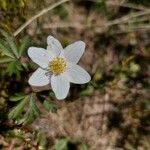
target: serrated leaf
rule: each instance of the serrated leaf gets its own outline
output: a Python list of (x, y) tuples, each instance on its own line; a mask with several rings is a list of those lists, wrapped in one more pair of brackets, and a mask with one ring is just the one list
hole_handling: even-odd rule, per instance
[(32, 109), (35, 116), (39, 116), (40, 114), (40, 112), (35, 102), (34, 97), (35, 96), (31, 95), (30, 100), (30, 108)]
[(35, 96), (31, 95), (30, 96), (29, 108), (24, 117), (22, 123), (23, 121), (24, 126), (26, 124), (31, 124), (36, 118), (40, 116), (40, 112), (36, 104), (35, 103), (34, 97)]
[(9, 57), (2, 57), (4, 58), (0, 58), (0, 64), (7, 63), (15, 60)]
[(16, 74), (19, 78), (20, 72), (21, 70), (22, 72), (22, 67), (20, 63), (20, 62), (15, 60), (15, 61), (10, 62), (7, 68), (6, 73), (7, 71), (10, 76), (14, 74)]
[(29, 42), (29, 38), (27, 36), (23, 38), (21, 42), (21, 44), (19, 48), (19, 57), (21, 57), (25, 51), (27, 46), (28, 46)]
[(16, 94), (15, 95), (10, 97), (10, 101), (15, 101), (13, 102), (18, 101), (19, 101), (25, 98), (26, 96), (27, 95), (19, 94), (18, 93)]
[(33, 113), (32, 113), (30, 109), (29, 109), (23, 118), (22, 117), (22, 122), (20, 122), (24, 124), (22, 125), (31, 124), (34, 120), (35, 118)]
[(55, 150), (69, 150), (68, 146), (69, 142), (69, 140), (67, 139), (62, 139), (58, 141), (55, 145)]
[(29, 101), (29, 96), (27, 96), (19, 103), (18, 104), (18, 105), (13, 108), (10, 112), (8, 116), (10, 119), (15, 119), (21, 114), (24, 109), (24, 108)]
[(4, 40), (0, 39), (0, 52), (9, 57), (14, 58), (15, 58), (12, 52), (11, 53), (9, 46), (8, 48)]
[(45, 109), (49, 112), (56, 112), (57, 110), (57, 105), (54, 104), (49, 102), (46, 100), (44, 100), (43, 105)]
[(10, 47), (12, 51), (17, 58), (19, 58), (19, 56), (16, 44), (14, 38), (11, 36), (6, 32), (4, 30), (0, 30), (1, 34), (4, 36)]

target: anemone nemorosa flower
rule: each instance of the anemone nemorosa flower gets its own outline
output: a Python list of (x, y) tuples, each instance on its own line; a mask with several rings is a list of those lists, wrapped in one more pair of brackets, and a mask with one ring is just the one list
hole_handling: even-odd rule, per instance
[(47, 49), (40, 48), (36, 47), (30, 47), (28, 50), (28, 54), (32, 61), (39, 65), (39, 67), (32, 75), (29, 79), (28, 83), (32, 86), (45, 86), (51, 84), (51, 87), (54, 92), (56, 97), (60, 100), (66, 98), (67, 95), (69, 91), (70, 85), (70, 83), (81, 84), (83, 84), (89, 82), (91, 78), (89, 74), (81, 67), (77, 64), (79, 60), (84, 52), (85, 48), (85, 43), (82, 41), (78, 41), (70, 45), (63, 49), (62, 45), (61, 44), (58, 40), (51, 36), (48, 36), (47, 41), (47, 45), (48, 43)]

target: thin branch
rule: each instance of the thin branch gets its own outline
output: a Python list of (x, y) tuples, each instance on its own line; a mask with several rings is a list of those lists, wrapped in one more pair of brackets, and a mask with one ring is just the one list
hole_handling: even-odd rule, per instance
[[(99, 30), (115, 25), (128, 22), (130, 19), (150, 14), (150, 10), (145, 9), (147, 10), (143, 11), (142, 11), (127, 15), (117, 19), (113, 20), (114, 21), (109, 21), (103, 25), (97, 25), (93, 27), (99, 27)], [(39, 17), (51, 10), (65, 2), (70, 1), (68, 0), (62, 0), (58, 2), (41, 11), (36, 15), (32, 17), (19, 28), (12, 34), (15, 36), (16, 36), (25, 28), (32, 22)], [(43, 28), (49, 28), (53, 29), (58, 28), (65, 28), (69, 27), (74, 28), (78, 28), (82, 29), (86, 27), (92, 27), (88, 25), (85, 25), (77, 23), (63, 24), (59, 24), (55, 23), (45, 27)]]
[(44, 9), (34, 16), (32, 17), (20, 27), (12, 34), (15, 36), (16, 36), (25, 28), (32, 22), (39, 17), (51, 10), (64, 3), (70, 1), (68, 0), (62, 0), (58, 2), (52, 5), (51, 5), (48, 7)]
[(127, 15), (120, 18), (116, 19), (112, 21), (110, 21), (104, 25), (107, 27), (114, 25), (120, 24), (121, 23), (125, 23), (129, 21), (131, 19), (145, 15), (146, 15), (150, 14), (150, 10), (145, 10), (147, 11), (142, 11)]
[(134, 18), (139, 17), (141, 16), (150, 14), (150, 10), (145, 10), (147, 11), (142, 11), (127, 15), (117, 19), (110, 21), (109, 21), (102, 25), (93, 25), (93, 26), (85, 24), (81, 24), (76, 22), (72, 23), (74, 22), (70, 23), (55, 23), (43, 26), (45, 27), (43, 28), (49, 28), (53, 29), (62, 28), (76, 28), (80, 29), (89, 28), (91, 27), (96, 28), (100, 30), (104, 29), (105, 28), (111, 27), (111, 26), (120, 24), (127, 23), (130, 21), (132, 21), (132, 23), (137, 22), (137, 20), (133, 21), (135, 20), (131, 20)]
[(50, 29), (48, 28), (52, 29), (63, 28), (75, 28), (82, 29), (88, 27), (84, 24), (82, 24), (75, 22), (66, 23), (64, 22), (59, 22), (57, 23), (52, 23), (43, 25), (44, 30), (45, 29)]
[(142, 25), (144, 26), (136, 27), (131, 27), (128, 29), (124, 31), (115, 31), (110, 34), (112, 35), (117, 34), (121, 34), (133, 32), (140, 31), (150, 31), (150, 25)]
[[(147, 10), (150, 8), (147, 8), (141, 5), (138, 5), (130, 3), (126, 3), (122, 2), (124, 3), (120, 2), (108, 1), (106, 1), (106, 5), (115, 6), (126, 7), (127, 8), (139, 10)], [(89, 0), (87, 0), (95, 3), (102, 3), (103, 1)]]
[(144, 6), (132, 4), (133, 3), (124, 3), (120, 5), (120, 6), (129, 8), (139, 10), (148, 10), (149, 8), (144, 7)]

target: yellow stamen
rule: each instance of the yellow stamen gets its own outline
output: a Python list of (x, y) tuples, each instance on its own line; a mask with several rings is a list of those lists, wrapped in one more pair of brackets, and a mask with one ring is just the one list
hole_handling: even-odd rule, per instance
[(53, 73), (54, 75), (58, 75), (62, 73), (66, 70), (67, 66), (67, 64), (64, 58), (61, 57), (57, 57), (53, 59), (53, 60), (49, 62), (49, 64), (48, 68), (49, 72)]

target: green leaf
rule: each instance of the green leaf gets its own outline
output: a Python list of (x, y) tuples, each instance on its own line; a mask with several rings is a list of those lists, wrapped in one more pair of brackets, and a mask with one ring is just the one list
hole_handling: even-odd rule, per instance
[(22, 121), (24, 125), (29, 124), (31, 124), (36, 118), (40, 116), (40, 112), (36, 104), (35, 103), (34, 97), (33, 93), (30, 97), (29, 108), (24, 117)]
[(21, 63), (23, 67), (27, 70), (28, 70), (28, 65), (25, 63)]
[(25, 51), (27, 46), (28, 46), (29, 42), (29, 38), (27, 36), (23, 38), (21, 42), (21, 44), (19, 48), (19, 57), (21, 57)]
[(38, 131), (37, 136), (37, 142), (39, 146), (38, 145), (39, 149), (40, 150), (45, 150), (46, 148), (47, 140), (45, 134), (40, 131)]
[(16, 74), (19, 78), (20, 72), (21, 70), (22, 72), (23, 67), (22, 69), (21, 63), (17, 60), (14, 61), (9, 63), (8, 67), (7, 68), (6, 73), (7, 71), (10, 76), (14, 74)]
[(9, 47), (7, 45), (4, 40), (0, 39), (0, 52), (5, 55), (12, 58), (15, 58)]
[(15, 60), (9, 57), (2, 57), (4, 58), (0, 58), (0, 64), (7, 63)]
[(34, 115), (37, 117), (40, 115), (40, 112), (35, 102), (34, 97), (35, 96), (31, 95), (30, 100), (30, 107), (32, 110)]
[(0, 31), (5, 38), (9, 45), (12, 51), (17, 58), (19, 58), (19, 56), (16, 44), (14, 38), (8, 34), (8, 33), (3, 30), (0, 30)]
[(67, 139), (62, 139), (58, 141), (55, 145), (55, 150), (69, 150), (68, 146), (69, 142), (69, 140)]
[(89, 96), (93, 93), (94, 89), (94, 87), (89, 85), (87, 88), (80, 92), (80, 95), (83, 96)]
[(54, 98), (55, 96), (54, 92), (52, 90), (49, 94), (50, 97)]
[(21, 114), (24, 109), (24, 108), (29, 101), (29, 98), (31, 97), (27, 96), (20, 102), (20, 103), (11, 110), (8, 116), (10, 119), (18, 119), (16, 118), (20, 116), (18, 115), (22, 115)]
[(27, 95), (16, 93), (18, 94), (14, 94), (16, 95), (10, 97), (10, 101), (15, 101), (13, 102), (18, 101), (19, 101), (25, 98), (26, 96)]
[(44, 100), (43, 105), (45, 109), (49, 112), (56, 112), (57, 110), (57, 105), (54, 104), (49, 102), (46, 100)]
[(81, 145), (80, 143), (79, 150), (88, 150), (88, 149), (87, 145), (82, 143)]

